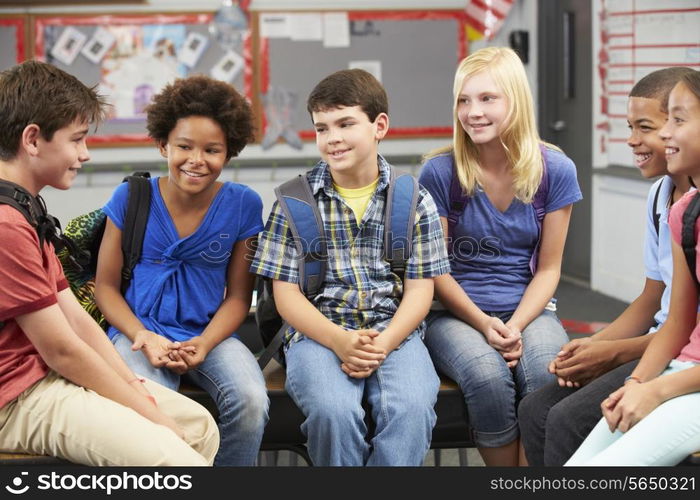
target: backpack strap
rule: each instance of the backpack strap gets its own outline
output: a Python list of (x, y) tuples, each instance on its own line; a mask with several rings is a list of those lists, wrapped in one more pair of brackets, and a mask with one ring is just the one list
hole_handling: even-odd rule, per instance
[[(297, 260), (299, 275), (299, 285), (302, 292), (307, 298), (311, 299), (318, 294), (325, 278), (327, 263), (327, 248), (321, 215), (307, 179), (305, 175), (300, 175), (275, 188), (275, 194), (278, 202), (288, 222), (298, 256)], [(271, 359), (278, 353), (284, 342), (284, 335), (290, 324), (284, 320), (280, 327), (258, 358), (258, 364), (261, 370), (265, 368)], [(272, 293), (268, 284), (263, 281), (258, 288), (258, 298), (269, 298)]]
[[(74, 247), (70, 246), (70, 241), (65, 238), (62, 233), (59, 221), (54, 217), (48, 213), (43, 198), (39, 195), (34, 196), (21, 186), (12, 182), (0, 179), (0, 204), (6, 204), (11, 206), (21, 213), (27, 221), (35, 230), (39, 239), (39, 249), (42, 254), (44, 250), (43, 245), (44, 241), (48, 241), (53, 244), (56, 250), (67, 246), (69, 251), (75, 251)], [(4, 327), (5, 322), (0, 322), (0, 329)]]
[[(277, 355), (282, 347), (284, 342), (284, 335), (289, 325), (286, 321), (281, 320), (281, 324), (270, 341), (257, 359), (259, 367), (262, 371), (267, 366), (271, 359)], [(257, 305), (255, 313), (256, 317), (256, 325), (260, 326), (262, 314), (261, 305), (267, 301), (273, 300), (272, 288), (270, 280), (264, 279), (258, 279), (257, 294)], [(279, 362), (283, 364), (283, 358), (278, 358)]]
[(538, 228), (538, 239), (529, 263), (531, 272), (534, 276), (537, 266), (538, 259), (541, 240), (542, 226), (543, 221), (546, 214), (545, 208), (549, 190), (547, 159), (547, 150), (545, 146), (540, 143), (540, 149), (543, 160), (543, 174), (538, 188), (533, 199), (532, 204), (536, 216)]
[(141, 257), (146, 224), (149, 215), (151, 196), (150, 174), (146, 172), (136, 172), (124, 179), (128, 184), (128, 200), (122, 236), (122, 242), (123, 264), (121, 272), (121, 292), (124, 296), (133, 276), (133, 270)]
[(657, 239), (659, 235), (660, 219), (660, 215), (658, 212), (658, 205), (660, 193), (664, 182), (663, 179), (658, 185), (654, 195), (652, 210), (653, 221), (657, 237)]
[(30, 225), (36, 227), (38, 214), (32, 200), (32, 196), (19, 186), (9, 181), (0, 180), (0, 204), (6, 204), (11, 206), (17, 210), (23, 215)]
[(299, 285), (303, 293), (310, 298), (317, 295), (325, 278), (326, 271), (327, 249), (322, 219), (317, 204), (305, 175), (300, 175), (275, 188), (275, 193), (280, 206), (285, 215), (292, 233), (298, 256)]
[(696, 221), (700, 213), (700, 191), (697, 191), (685, 211), (682, 218), (682, 223), (681, 242), (683, 251), (685, 255), (688, 266), (696, 286), (700, 286), (697, 276), (696, 263), (696, 246), (697, 242), (695, 236)]
[(447, 218), (448, 255), (451, 255), (453, 251), (454, 230), (459, 218), (464, 211), (469, 198), (463, 190), (458, 178), (456, 161), (453, 160), (453, 164), (449, 195), (449, 210)]
[(385, 259), (390, 263), (391, 271), (403, 278), (407, 262), (412, 252), (413, 234), (419, 189), (417, 181), (412, 175), (406, 174), (396, 176), (392, 166), (385, 207), (384, 222), (384, 251)]
[[(31, 197), (23, 192), (25, 191), (17, 188), (18, 186), (8, 181), (0, 180), (0, 204), (6, 204), (11, 206), (21, 213), (29, 223), (29, 224), (36, 228), (36, 216), (33, 211), (31, 201)], [(0, 330), (4, 327), (5, 323), (4, 321), (0, 321)]]

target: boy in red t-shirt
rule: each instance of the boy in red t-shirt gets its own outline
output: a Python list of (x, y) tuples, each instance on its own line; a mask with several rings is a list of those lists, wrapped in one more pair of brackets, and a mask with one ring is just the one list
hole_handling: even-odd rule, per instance
[(102, 118), (105, 104), (101, 97), (72, 76), (48, 64), (28, 61), (0, 73), (0, 116), (4, 117), (0, 131), (0, 181), (11, 196), (32, 207), (36, 228), (13, 206), (0, 203), (0, 348), (0, 451), (50, 455), (87, 465), (211, 465), (218, 447), (217, 425), (206, 410), (189, 399), (154, 383), (140, 379), (123, 362), (101, 329), (81, 307), (71, 292), (51, 242), (42, 231), (43, 202), (38, 194), (45, 185), (64, 190), (70, 187), (82, 163), (90, 159), (85, 142), (89, 124)]

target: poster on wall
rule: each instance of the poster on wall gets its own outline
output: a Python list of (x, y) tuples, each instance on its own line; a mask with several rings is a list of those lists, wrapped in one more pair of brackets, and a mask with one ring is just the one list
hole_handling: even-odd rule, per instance
[(111, 97), (112, 106), (111, 119), (127, 119), (141, 118), (145, 115), (144, 110), (154, 94), (158, 93), (164, 86), (176, 78), (186, 76), (187, 67), (179, 61), (177, 55), (186, 37), (186, 28), (182, 25), (143, 25), (139, 26), (113, 26), (107, 28), (115, 38), (115, 48), (107, 54), (101, 63), (101, 74), (100, 87), (103, 92)]
[[(193, 74), (208, 74), (227, 53), (210, 30), (213, 17), (211, 13), (131, 13), (127, 14), (83, 15), (39, 15), (34, 18), (34, 45), (36, 58), (51, 63), (72, 74), (89, 86), (97, 86), (100, 93), (106, 96), (109, 105), (106, 118), (88, 139), (90, 144), (123, 145), (143, 144), (150, 142), (146, 130), (145, 109), (152, 99), (164, 86), (178, 78)], [(225, 66), (225, 77), (253, 102), (250, 38), (249, 33), (244, 33), (235, 60)], [(61, 37), (72, 39), (75, 31), (86, 37), (69, 65), (66, 58), (60, 59), (51, 53), (56, 46), (74, 50), (75, 43), (59, 43)]]

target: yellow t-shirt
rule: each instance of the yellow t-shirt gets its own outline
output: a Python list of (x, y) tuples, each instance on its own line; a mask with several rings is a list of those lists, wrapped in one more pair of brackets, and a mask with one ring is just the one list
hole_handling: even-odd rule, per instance
[(353, 211), (355, 215), (357, 223), (360, 224), (364, 215), (365, 211), (378, 183), (379, 179), (378, 177), (375, 181), (368, 185), (360, 188), (343, 188), (333, 183), (335, 189)]

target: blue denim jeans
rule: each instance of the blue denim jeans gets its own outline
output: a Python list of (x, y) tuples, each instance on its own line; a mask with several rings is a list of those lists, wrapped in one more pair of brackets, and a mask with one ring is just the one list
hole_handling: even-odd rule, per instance
[[(389, 354), (377, 370), (367, 379), (353, 379), (342, 372), (339, 359), (333, 351), (308, 338), (304, 338), (290, 345), (286, 354), (287, 370), (286, 389), (306, 417), (301, 429), (307, 437), (310, 456), (315, 466), (418, 466), (422, 464), (429, 447), (436, 416), (434, 409), (439, 388), (439, 380), (424, 344), (418, 336), (413, 336), (398, 349)], [(362, 398), (368, 403), (376, 429), (369, 443)]]
[[(476, 443), (480, 447), (499, 447), (514, 441), (519, 435), (516, 411), (519, 401), (527, 394), (557, 379), (546, 368), (568, 339), (567, 335), (555, 313), (546, 310), (522, 331), (523, 354), (515, 368), (510, 369), (500, 353), (488, 344), (482, 333), (447, 312), (431, 313), (428, 318), (428, 325), (425, 342), (437, 369), (458, 383), (464, 395)], [(513, 312), (503, 313), (486, 313), (500, 317), (505, 323)]]
[[(268, 420), (268, 411), (269, 405), (264, 378), (255, 358), (247, 347), (239, 340), (233, 337), (229, 337), (216, 346), (199, 366), (183, 375), (184, 379), (203, 389), (212, 397), (219, 411), (220, 446), (214, 462), (215, 466), (247, 466), (254, 465), (258, 454), (265, 426)], [(111, 339), (118, 352), (134, 372), (174, 390), (178, 389), (181, 376), (165, 368), (154, 368), (141, 351), (131, 351), (132, 342), (120, 332)]]

